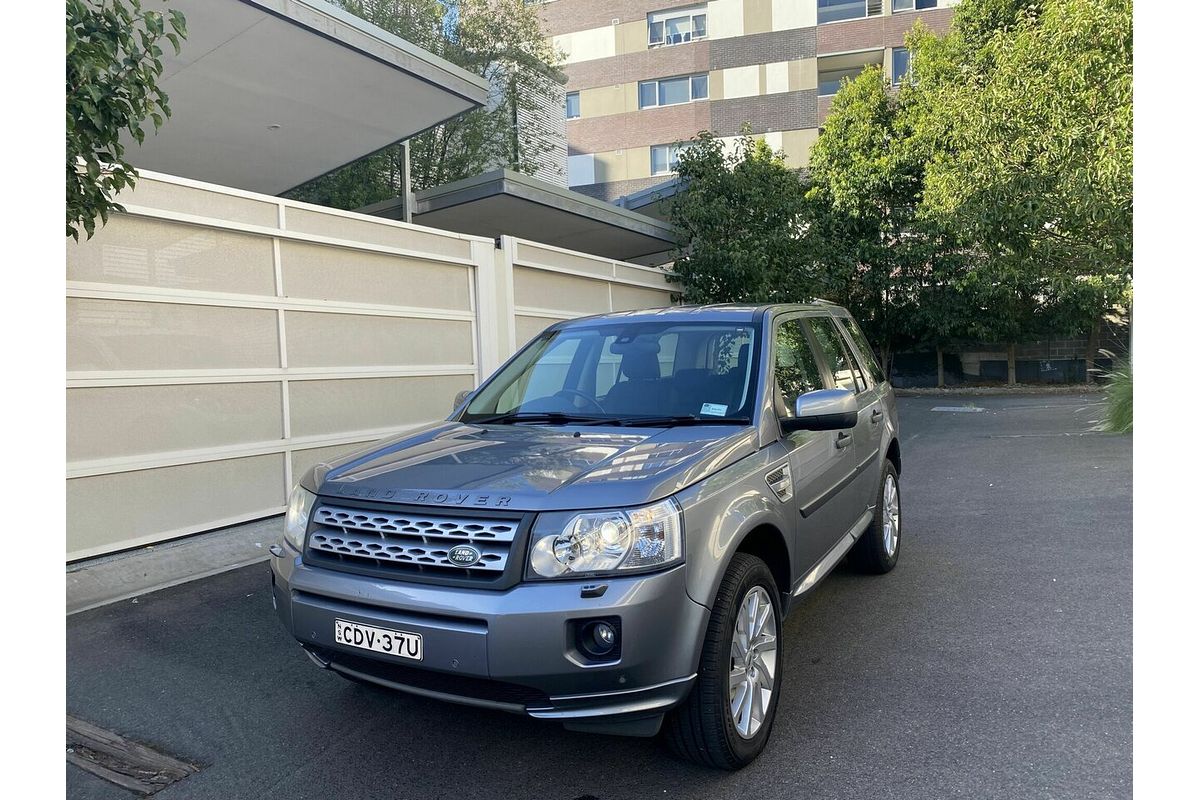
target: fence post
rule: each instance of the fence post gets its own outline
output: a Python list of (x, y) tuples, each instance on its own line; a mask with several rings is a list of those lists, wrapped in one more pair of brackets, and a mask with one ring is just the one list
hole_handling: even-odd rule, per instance
[(513, 277), (512, 262), (514, 245), (510, 237), (501, 237), (493, 243), (472, 241), (471, 256), (475, 266), (476, 309), (476, 332), (479, 357), (478, 380), (481, 381), (495, 371), (515, 350), (515, 315), (513, 295)]
[(499, 313), (498, 347), (501, 361), (505, 360), (514, 354), (520, 342), (517, 341), (516, 328), (514, 275), (514, 264), (516, 259), (517, 239), (511, 236), (505, 235), (500, 238), (499, 246), (496, 251), (496, 269)]
[(475, 321), (478, 360), (476, 386), (500, 365), (497, 331), (499, 324), (499, 310), (496, 283), (496, 248), (487, 242), (471, 241), (471, 258), (474, 265), (475, 296), (476, 300)]

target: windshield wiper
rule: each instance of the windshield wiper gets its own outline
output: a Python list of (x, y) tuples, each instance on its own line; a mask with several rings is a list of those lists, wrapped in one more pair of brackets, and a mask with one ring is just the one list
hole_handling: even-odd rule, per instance
[(468, 424), (506, 424), (519, 423), (578, 424), (601, 424), (609, 421), (605, 419), (589, 416), (572, 414), (561, 412), (510, 412), (502, 414), (464, 421)]
[(713, 425), (748, 424), (751, 419), (744, 417), (702, 417), (694, 415), (675, 415), (671, 416), (654, 416), (630, 417), (611, 420), (610, 424), (634, 427), (668, 427), (694, 425)]

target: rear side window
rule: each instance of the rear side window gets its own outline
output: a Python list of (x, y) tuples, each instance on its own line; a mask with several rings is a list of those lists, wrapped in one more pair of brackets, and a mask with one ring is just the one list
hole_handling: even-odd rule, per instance
[(876, 383), (883, 383), (885, 379), (884, 373), (875, 357), (873, 350), (869, 342), (856, 321), (848, 317), (844, 317), (839, 320), (860, 354), (863, 367)]
[(775, 351), (775, 380), (776, 402), (780, 416), (793, 417), (797, 398), (805, 393), (823, 388), (819, 367), (801, 323), (799, 319), (782, 322), (777, 331)]
[(866, 389), (865, 382), (851, 358), (840, 334), (829, 317), (815, 317), (807, 319), (816, 342), (832, 375), (835, 388), (845, 389), (857, 393)]

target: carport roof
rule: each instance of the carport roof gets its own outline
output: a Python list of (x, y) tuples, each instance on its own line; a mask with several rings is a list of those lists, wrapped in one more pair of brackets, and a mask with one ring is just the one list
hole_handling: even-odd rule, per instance
[(485, 80), (321, 0), (172, 0), (171, 7), (185, 13), (188, 32), (179, 57), (167, 46), (160, 86), (168, 94), (172, 114), (158, 134), (149, 134), (141, 146), (126, 140), (128, 159), (138, 167), (275, 195), (485, 103), (489, 88)]
[[(656, 265), (668, 261), (676, 241), (674, 229), (665, 222), (623, 209), (542, 180), (504, 169), (499, 169), (416, 193), (413, 211), (413, 222), (446, 230), (492, 237), (510, 235), (613, 259)], [(402, 208), (398, 199), (359, 209), (363, 213), (390, 216)]]

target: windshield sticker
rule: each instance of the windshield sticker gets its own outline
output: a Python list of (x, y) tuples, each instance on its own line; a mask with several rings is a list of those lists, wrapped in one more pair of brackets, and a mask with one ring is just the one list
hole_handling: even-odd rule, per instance
[(725, 416), (727, 411), (728, 406), (724, 404), (709, 403), (705, 402), (702, 406), (700, 413), (702, 415)]

